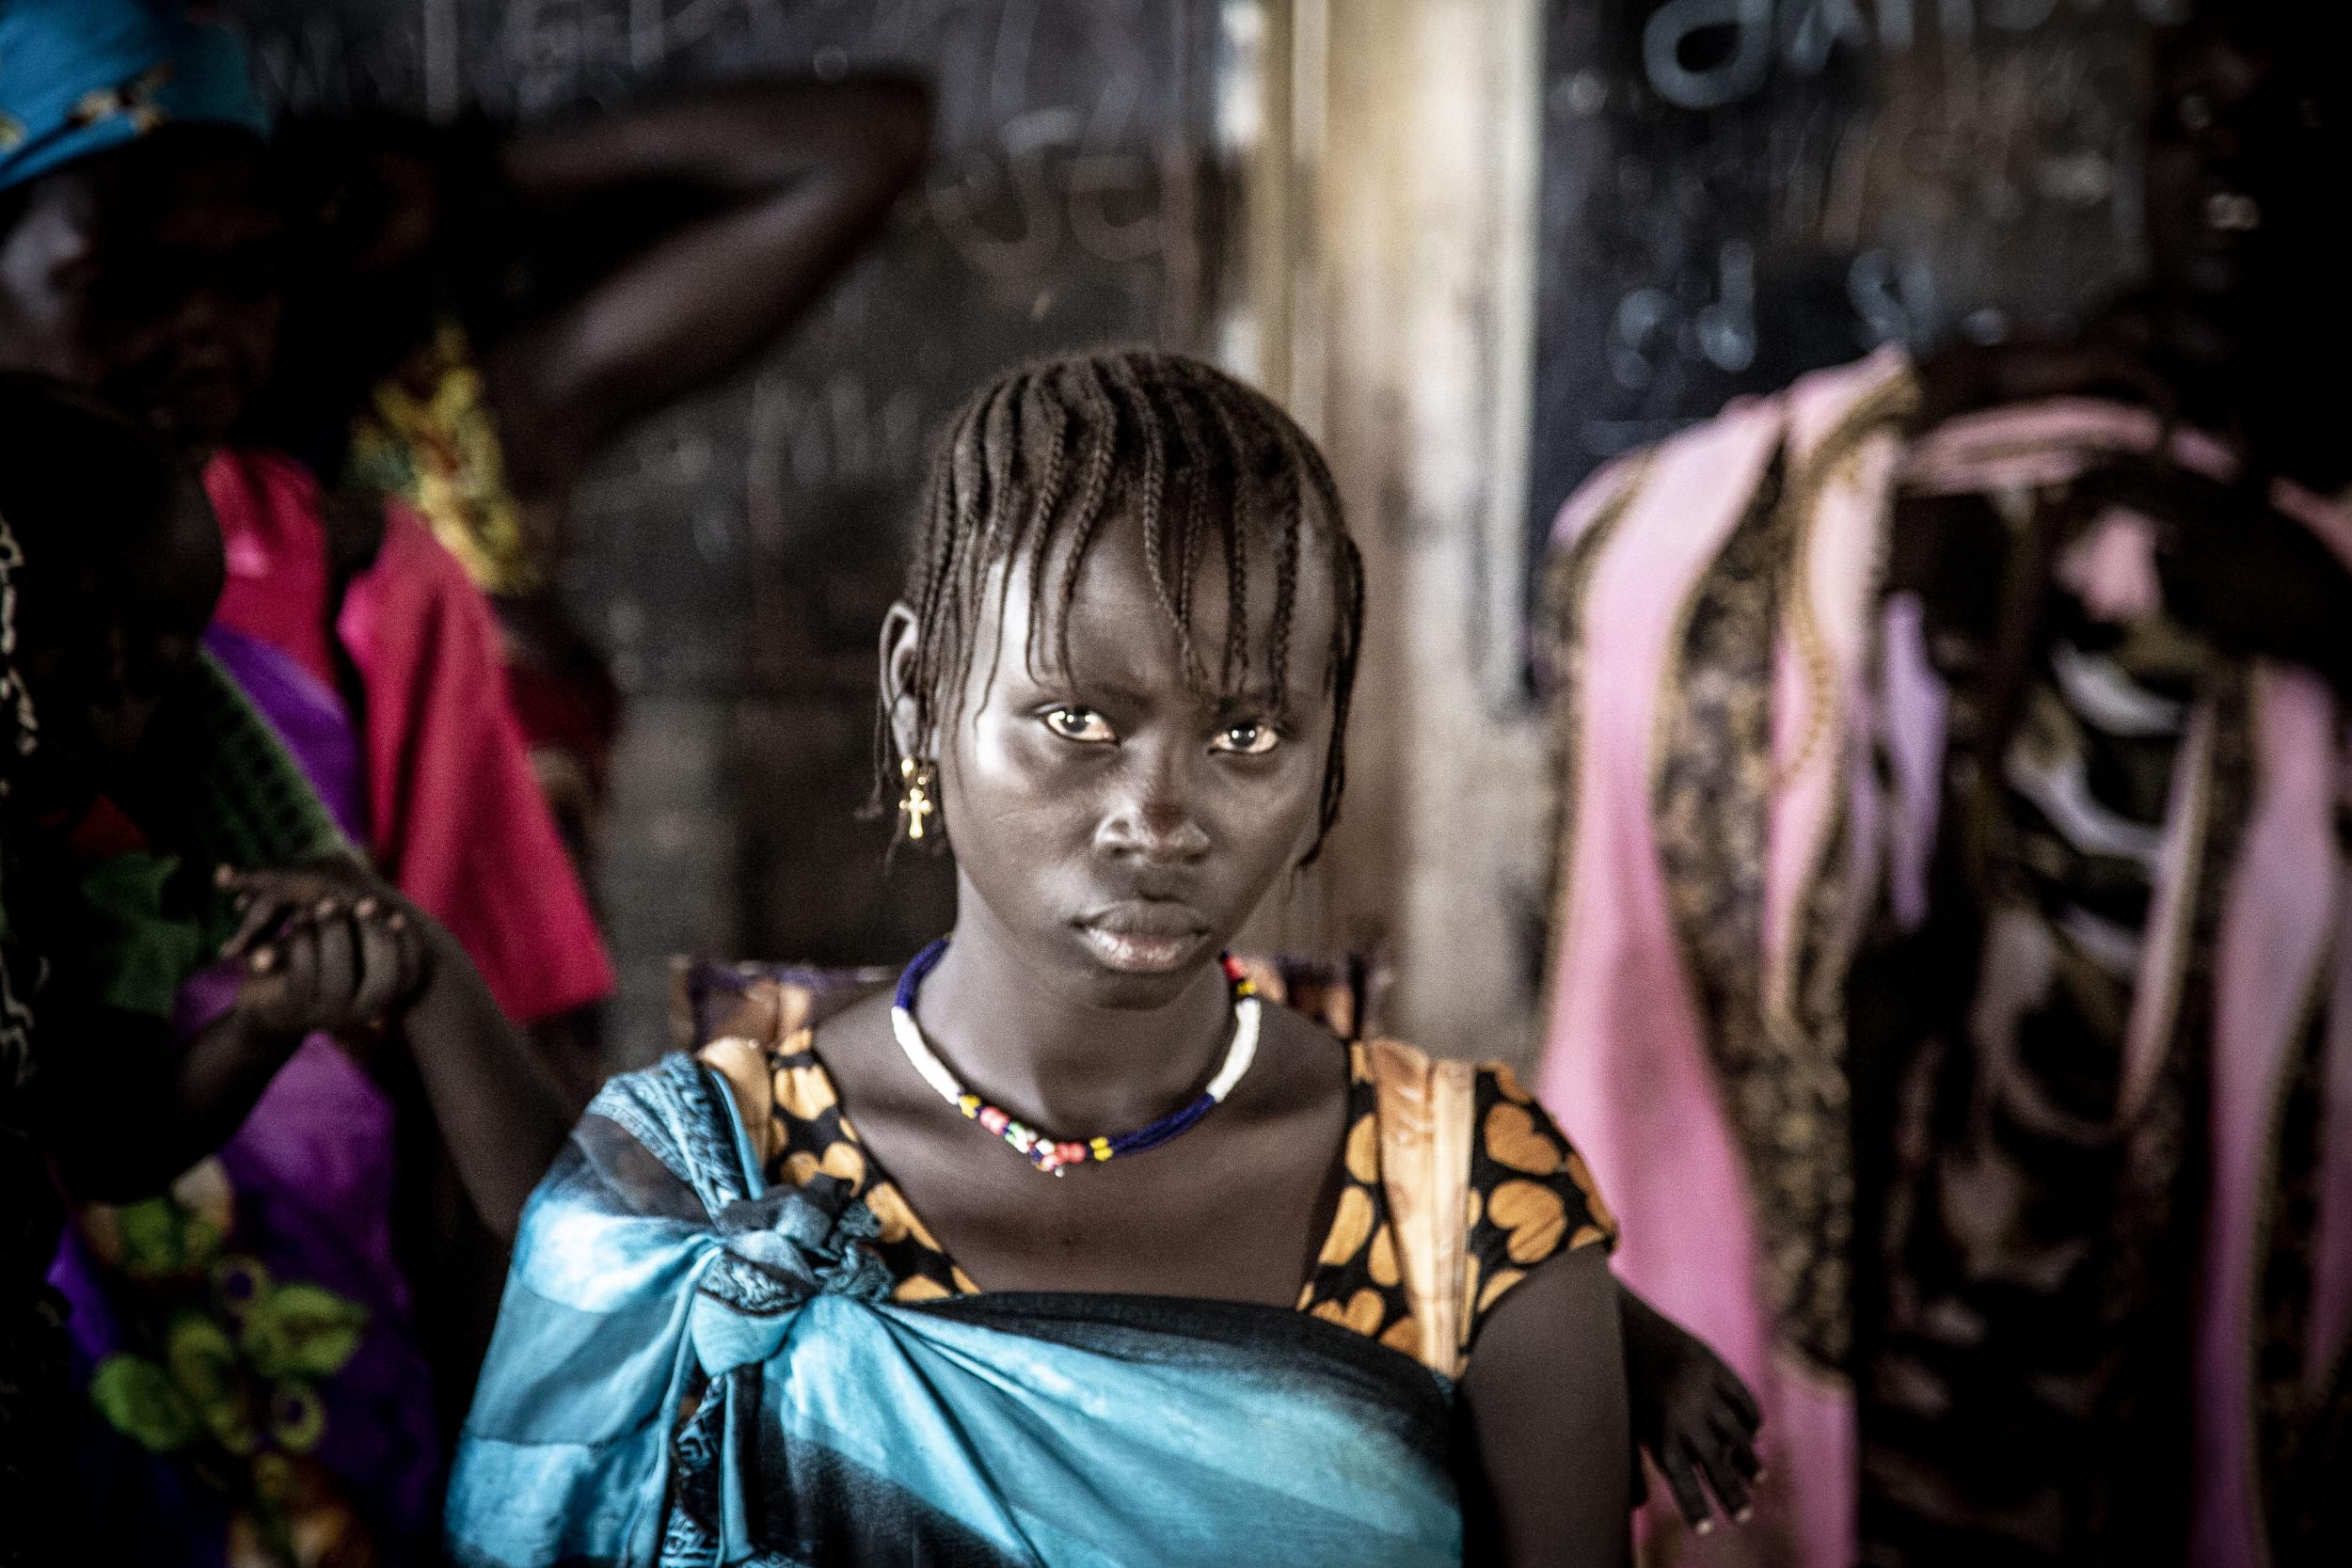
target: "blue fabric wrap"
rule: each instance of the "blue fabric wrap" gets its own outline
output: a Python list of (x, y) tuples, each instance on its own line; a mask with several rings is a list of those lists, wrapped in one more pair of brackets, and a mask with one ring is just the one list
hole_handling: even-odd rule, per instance
[(1275, 1307), (1126, 1296), (992, 1294), (912, 1306), (890, 1304), (886, 1273), (863, 1242), (879, 1222), (838, 1183), (763, 1190), (727, 1093), (704, 1069), (682, 1055), (608, 1085), (527, 1210), (489, 1360), (457, 1453), (447, 1513), (451, 1553), (466, 1568), (548, 1565), (1018, 1564), (1032, 1568), (1173, 1568), (1205, 1562), (1364, 1568), (1459, 1562), (1460, 1510), (1448, 1463), (1452, 1388), (1419, 1364), (1337, 1326)]
[(226, 124), (267, 135), (270, 113), (253, 87), (243, 40), (222, 22), (193, 20), (182, 0), (8, 0), (0, 8), (0, 190), (18, 184), (171, 123)]

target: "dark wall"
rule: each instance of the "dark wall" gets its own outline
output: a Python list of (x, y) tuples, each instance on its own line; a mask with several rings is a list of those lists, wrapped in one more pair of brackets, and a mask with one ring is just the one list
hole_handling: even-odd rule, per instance
[(1105, 340), (1194, 342), (1206, 290), (1200, 219), (1211, 126), (1216, 7), (1203, 0), (239, 0), (265, 82), (283, 103), (309, 111), (385, 105), (444, 116), (474, 108), (522, 118), (627, 101), (651, 85), (763, 70), (831, 74), (873, 64), (917, 68), (937, 84), (940, 155), (932, 176), (902, 205), (886, 237), (802, 328), (752, 373), (638, 430), (601, 464), (578, 496), (567, 595), (580, 626), (607, 652), (631, 702), (601, 887), (625, 988), (611, 1031), (615, 1058), (639, 1060), (657, 1045), (667, 955), (678, 951), (845, 961), (893, 960), (946, 927), (953, 911), (944, 862), (907, 854), (885, 880), (886, 825), (856, 818), (867, 797), (876, 632), (897, 583), (928, 446), (946, 414), (992, 372), (1036, 353)]
[(2139, 153), (2152, 29), (2181, 19), (2186, 0), (1552, 0), (1548, 16), (1530, 556), (1573, 487), (1606, 459), (1710, 414), (1735, 393), (1772, 389), (1806, 370), (1850, 359), (1891, 341), (1923, 352), (1951, 335), (2059, 330), (2134, 277), (2140, 254)]

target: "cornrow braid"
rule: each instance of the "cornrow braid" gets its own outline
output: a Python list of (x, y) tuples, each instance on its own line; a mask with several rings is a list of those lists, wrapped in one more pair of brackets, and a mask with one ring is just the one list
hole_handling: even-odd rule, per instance
[[(1180, 533), (1180, 553), (1174, 567), (1176, 613), (1189, 625), (1194, 581), (1209, 532), (1208, 485), (1193, 481), (1192, 476), (1205, 469), (1213, 459), (1202, 439), (1198, 416), (1189, 396), (1171, 395), (1168, 405), (1173, 416), (1182, 454), (1180, 470), (1186, 497), (1186, 520)], [(1230, 655), (1234, 640), (1229, 630), (1227, 660), (1219, 674), (1229, 688), (1235, 680), (1235, 667)], [(1239, 559), (1240, 551), (1229, 551), (1230, 559)], [(1245, 602), (1236, 595), (1233, 602)]]
[[(1136, 374), (1131, 360), (1115, 358), (1107, 379), (1115, 397), (1128, 400), (1131, 420), (1141, 437), (1144, 469), (1138, 497), (1144, 554), (1151, 566), (1152, 591), (1166, 618), (1176, 630), (1180, 657), (1188, 683), (1198, 677), (1198, 663), (1191, 640), (1188, 611), (1179, 609), (1179, 598), (1189, 598), (1182, 587), (1171, 582), (1167, 534), (1167, 493), (1170, 477), (1167, 457), (1168, 435), (1147, 387)], [(1083, 558), (1073, 554), (1069, 566), (1073, 584)]]
[(1033, 669), (1040, 654), (1040, 638), (1046, 620), (1043, 613), (1046, 571), (1053, 534), (1050, 523), (1067, 489), (1066, 459), (1073, 416), (1068, 407), (1031, 386), (1024, 391), (1050, 420), (1050, 435), (1042, 457), (1043, 483), (1037, 487), (1037, 499), (1030, 518), (1029, 572), (1031, 601), (1025, 656)]
[[(1211, 508), (1208, 484), (1192, 484), (1195, 511), (1216, 515), (1216, 526), (1226, 546), (1226, 599), (1232, 604), (1249, 604), (1249, 551), (1242, 547), (1242, 520), (1235, 508)], [(1226, 658), (1220, 677), (1230, 688), (1249, 666), (1249, 626), (1238, 616), (1231, 616), (1226, 626)], [(1229, 410), (1196, 381), (1188, 381), (1188, 391), (1195, 402), (1202, 402), (1226, 444), (1226, 451), (1242, 451), (1242, 436)], [(1179, 397), (1179, 428), (1199, 470), (1207, 470), (1209, 460), (1200, 420), (1184, 397)], [(1193, 576), (1200, 561), (1197, 546), (1184, 562), (1184, 601), (1188, 609), (1193, 602)], [(1210, 531), (1201, 519), (1195, 519), (1193, 543), (1198, 546)]]
[[(1227, 631), (1216, 676), (1229, 689), (1249, 668), (1250, 547), (1268, 546), (1275, 565), (1268, 653), (1277, 701), (1287, 699), (1293, 632), (1305, 562), (1324, 562), (1336, 608), (1324, 689), (1336, 716), (1325, 764), (1312, 860), (1336, 819), (1344, 784), (1344, 736), (1365, 610), (1362, 569), (1327, 467), (1306, 434), (1269, 399), (1203, 362), (1151, 349), (1115, 349), (1030, 362), (980, 390), (952, 419), (933, 462), (904, 596), (915, 623), (914, 733), (934, 736), (961, 721), (981, 626), (982, 596), (993, 587), (1001, 614), (1015, 566), (1026, 563), (1031, 612), (1024, 656), (1034, 671), (1051, 636), (1056, 656), (1067, 665), (1070, 614), (1086, 558), (1112, 516), (1131, 514), (1140, 525), (1153, 594), (1194, 686), (1210, 679), (1195, 643), (1195, 575), (1213, 543), (1226, 558)], [(878, 799), (895, 789), (901, 756), (885, 692), (877, 721)], [(1066, 553), (1057, 574), (1047, 570), (1057, 548)]]
[[(1120, 421), (1118, 404), (1110, 393), (1108, 377), (1102, 363), (1081, 359), (1073, 367), (1078, 384), (1080, 418), (1093, 418), (1094, 423), (1088, 428), (1086, 479), (1078, 513), (1072, 525), (1073, 538), (1059, 592), (1059, 606), (1066, 607), (1074, 597), (1079, 572), (1108, 513)], [(1066, 666), (1068, 660), (1067, 617), (1056, 615), (1057, 657)], [(1049, 535), (1054, 520), (1048, 519)]]
[[(981, 418), (981, 473), (985, 475), (986, 491), (977, 505), (991, 532), (1009, 534), (1005, 551), (1009, 554), (1018, 541), (1009, 536), (1024, 525), (1023, 519), (998, 499), (1009, 493), (1013, 451), (1017, 443), (1019, 388), (1002, 385), (985, 405)], [(975, 595), (983, 578), (976, 570), (972, 580)], [(994, 678), (993, 657), (989, 678)], [(1004, 595), (999, 594), (1000, 613)], [(1009, 577), (1004, 579), (1009, 591)]]

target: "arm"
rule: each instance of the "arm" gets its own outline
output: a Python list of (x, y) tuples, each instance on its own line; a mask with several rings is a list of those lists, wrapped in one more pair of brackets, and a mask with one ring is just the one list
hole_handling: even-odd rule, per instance
[(512, 1244), (525, 1202), (551, 1164), (570, 1129), (565, 1100), (537, 1055), (500, 1011), (482, 979), (453, 937), (420, 912), (413, 916), (429, 928), (434, 979), (399, 1022), (449, 1161), (484, 1223), (501, 1243)]
[(1483, 1500), (1497, 1560), (1510, 1568), (1623, 1568), (1631, 1561), (1629, 1517), (1630, 1445), (1618, 1296), (1602, 1247), (1589, 1246), (1551, 1258), (1500, 1302), (1482, 1331), (1461, 1389), (1486, 1495)]
[(165, 1023), (96, 1006), (74, 1009), (72, 1037), (106, 1044), (60, 1055), (44, 1094), (48, 1137), (69, 1187), (87, 1197), (118, 1202), (151, 1195), (233, 1135), (279, 1068), (310, 1034), (323, 1032), (349, 1040), (367, 1038), (391, 1011), (450, 1161), (485, 1224), (502, 1241), (511, 1241), (523, 1204), (569, 1129), (561, 1098), (449, 933), (356, 865), (324, 864), (305, 869), (240, 874), (228, 881), (247, 898), (245, 922), (223, 954), (244, 964), (235, 1003), (183, 1045)]
[[(645, 241), (573, 298), (481, 347), (485, 372), (508, 451), (511, 481), (526, 501), (561, 494), (588, 454), (623, 425), (739, 367), (769, 344), (806, 309), (875, 230), (927, 161), (931, 126), (928, 92), (910, 80), (876, 79), (830, 85), (740, 83), (516, 136), (499, 150), (499, 180), (529, 213), (552, 215), (590, 202), (627, 233), (633, 217)], [(665, 191), (703, 198), (687, 217), (660, 224), (652, 198)], [(624, 202), (644, 197), (635, 215)]]
[(622, 426), (746, 362), (793, 323), (878, 227), (929, 158), (930, 94), (914, 79), (876, 76), (834, 83), (737, 81), (648, 100), (620, 111), (513, 133), (477, 120), (441, 127), (397, 116), (289, 125), (277, 146), (298, 259), (291, 270), (288, 325), (262, 425), (293, 449), (335, 461), (353, 412), (429, 338), (437, 317), (454, 309), (466, 320), (498, 419), (510, 487), (529, 510), (561, 502), (584, 457)]
[(96, 1006), (49, 1009), (42, 1025), (75, 1042), (74, 1050), (55, 1052), (43, 1073), (44, 1136), (65, 1185), (79, 1196), (103, 1202), (125, 1203), (155, 1194), (230, 1138), (303, 1036), (256, 1029), (233, 1008), (182, 1045), (165, 1022)]
[[(121, 1203), (151, 1196), (233, 1136), (275, 1075), (301, 1043), (306, 1032), (234, 1005), (235, 975), (206, 980), (221, 1008), (191, 1034), (174, 1021), (191, 964), (200, 962), (197, 922), (168, 917), (160, 900), (159, 863), (141, 849), (85, 861), (61, 853), (64, 845), (45, 836), (37, 860), (42, 890), (38, 919), (50, 958), (50, 980), (40, 1000), (44, 1051), (35, 1101), (43, 1138), (68, 1188), (86, 1197)], [(389, 976), (377, 987), (376, 1004), (389, 1000)]]
[(235, 874), (229, 881), (249, 898), (245, 924), (225, 952), (247, 964), (236, 1008), (264, 1028), (362, 1037), (382, 1025), (406, 1046), (405, 1055), (453, 1169), (484, 1222), (500, 1240), (511, 1243), (523, 1205), (569, 1132), (561, 1096), (518, 1032), (507, 1022), (462, 949), (445, 929), (373, 876), (348, 863), (328, 863), (301, 869)]

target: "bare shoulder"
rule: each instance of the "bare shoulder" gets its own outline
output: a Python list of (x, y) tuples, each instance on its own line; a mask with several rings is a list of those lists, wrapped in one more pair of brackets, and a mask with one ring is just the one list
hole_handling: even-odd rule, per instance
[(1615, 1283), (1604, 1247), (1589, 1246), (1560, 1251), (1527, 1272), (1525, 1278), (1496, 1304), (1483, 1323), (1465, 1376), (1465, 1394), (1475, 1402), (1478, 1386), (1512, 1386), (1527, 1373), (1543, 1374), (1544, 1366), (1563, 1360), (1590, 1360), (1595, 1367), (1613, 1370), (1622, 1365)]
[(928, 1088), (905, 1069), (891, 1026), (892, 992), (885, 988), (862, 997), (814, 1023), (808, 1043), (845, 1103), (857, 1106), (861, 1128), (928, 1107)]

